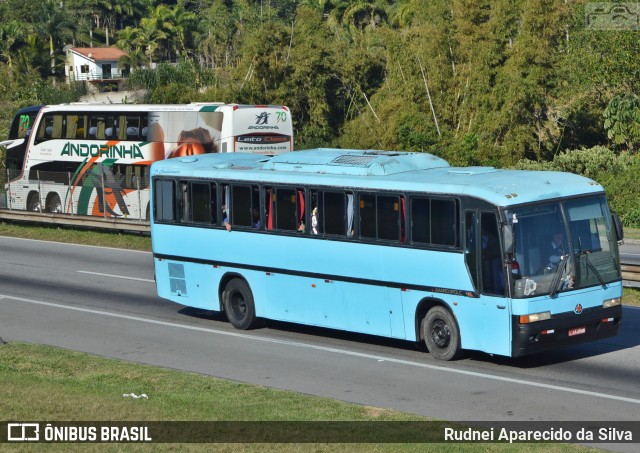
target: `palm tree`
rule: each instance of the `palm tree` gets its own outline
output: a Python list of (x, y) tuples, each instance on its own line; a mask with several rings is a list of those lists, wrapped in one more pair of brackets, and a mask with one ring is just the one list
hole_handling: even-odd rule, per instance
[(13, 67), (15, 49), (14, 46), (22, 41), (26, 38), (26, 30), (23, 24), (14, 20), (12, 20), (0, 26), (0, 55), (4, 57), (7, 61), (7, 64), (9, 68)]
[(55, 0), (46, 0), (40, 5), (39, 12), (39, 23), (36, 24), (39, 35), (48, 41), (50, 65), (50, 73), (51, 77), (55, 77), (55, 55), (56, 49), (63, 49), (65, 42), (70, 37), (75, 28), (75, 23), (69, 11), (65, 8), (63, 4)]

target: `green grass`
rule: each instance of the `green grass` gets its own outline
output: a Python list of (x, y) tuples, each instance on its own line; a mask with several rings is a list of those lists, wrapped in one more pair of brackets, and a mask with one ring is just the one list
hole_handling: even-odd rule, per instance
[(628, 228), (624, 228), (624, 238), (627, 239), (640, 240), (640, 229)]
[[(3, 395), (0, 407), (0, 420), (29, 421), (242, 421), (421, 421), (430, 419), (391, 410), (351, 404), (329, 399), (234, 382), (196, 374), (102, 358), (52, 347), (20, 343), (9, 343), (0, 346), (0, 381)], [(50, 444), (45, 447), (53, 451), (213, 451), (343, 452), (410, 452), (439, 451), (501, 452), (518, 451), (585, 452), (594, 450), (571, 445), (553, 444), (382, 444), (207, 444), (97, 445)], [(43, 445), (3, 444), (2, 451), (42, 451)], [(122, 397), (131, 393), (148, 395), (148, 399), (135, 399)]]
[(123, 233), (92, 231), (83, 229), (65, 228), (54, 226), (33, 226), (24, 224), (0, 222), (0, 236), (4, 236), (70, 243), (139, 250), (151, 251), (151, 239), (149, 235), (130, 233)]

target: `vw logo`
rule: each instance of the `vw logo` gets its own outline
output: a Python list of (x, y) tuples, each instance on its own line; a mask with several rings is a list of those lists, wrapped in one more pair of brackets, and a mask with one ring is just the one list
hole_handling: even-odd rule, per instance
[(581, 314), (583, 310), (583, 308), (581, 304), (577, 304), (575, 307), (574, 312), (577, 314)]

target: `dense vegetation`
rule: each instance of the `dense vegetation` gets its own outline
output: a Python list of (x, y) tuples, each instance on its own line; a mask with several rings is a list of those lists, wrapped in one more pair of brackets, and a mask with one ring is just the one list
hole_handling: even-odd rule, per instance
[(148, 103), (206, 101), (285, 104), (293, 109), (297, 148), (328, 146), (426, 151), (442, 156), (453, 164), (559, 169), (582, 173), (604, 184), (615, 208), (621, 213), (626, 225), (640, 226), (640, 196), (636, 176), (640, 163), (637, 151), (640, 144), (640, 30), (594, 29), (586, 19), (585, 0), (438, 0), (434, 1), (246, 0), (184, 0), (160, 2), (153, 0), (48, 0), (32, 3), (9, 0), (0, 3), (0, 99), (5, 107), (0, 114), (2, 130), (17, 107), (40, 102), (49, 103), (76, 100), (83, 88), (64, 85), (64, 46), (82, 47), (116, 45), (130, 54), (120, 63), (133, 68), (129, 86), (146, 89)]

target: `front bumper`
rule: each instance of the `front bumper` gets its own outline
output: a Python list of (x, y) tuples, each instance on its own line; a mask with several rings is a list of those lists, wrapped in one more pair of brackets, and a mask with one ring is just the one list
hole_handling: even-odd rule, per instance
[[(580, 344), (616, 336), (622, 317), (622, 306), (618, 305), (610, 308), (594, 307), (585, 310), (580, 314), (569, 312), (552, 315), (552, 319), (526, 324), (520, 324), (518, 315), (512, 315), (512, 330), (513, 334), (512, 349), (512, 357), (518, 357), (562, 347)], [(584, 327), (586, 332), (569, 337), (569, 330)], [(608, 322), (603, 322), (604, 319), (614, 319)]]

